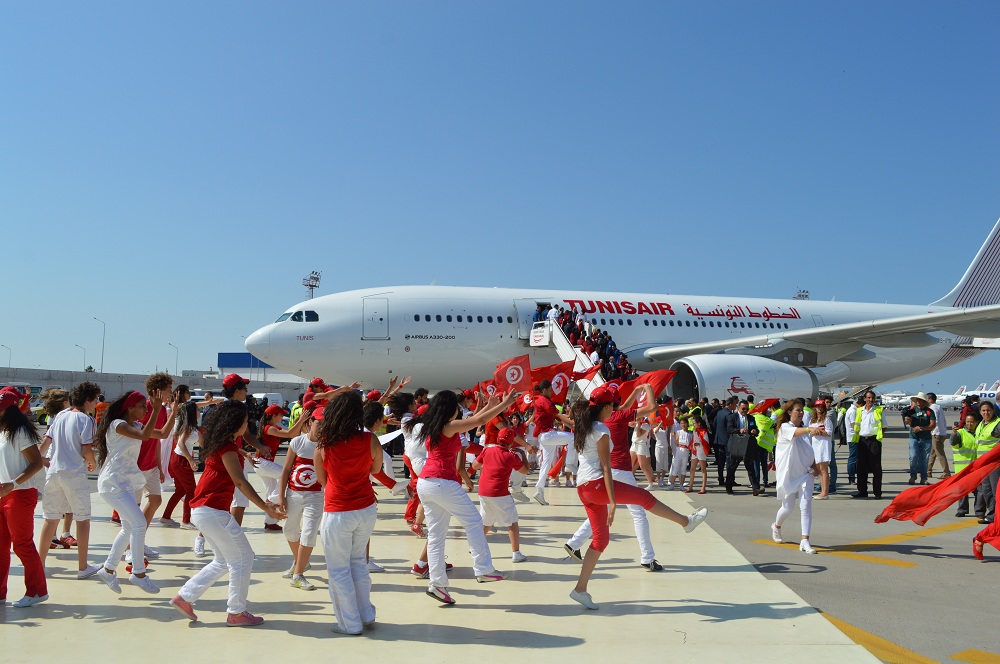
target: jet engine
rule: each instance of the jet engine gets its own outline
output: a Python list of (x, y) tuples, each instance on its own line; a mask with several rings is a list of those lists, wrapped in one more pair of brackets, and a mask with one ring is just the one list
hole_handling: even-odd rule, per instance
[(734, 396), (744, 399), (752, 394), (757, 402), (767, 398), (787, 399), (802, 396), (813, 400), (818, 396), (819, 386), (816, 376), (808, 370), (762, 357), (712, 354), (708, 355), (693, 355), (675, 361), (670, 368), (677, 372), (667, 390), (674, 398), (703, 397), (725, 399)]

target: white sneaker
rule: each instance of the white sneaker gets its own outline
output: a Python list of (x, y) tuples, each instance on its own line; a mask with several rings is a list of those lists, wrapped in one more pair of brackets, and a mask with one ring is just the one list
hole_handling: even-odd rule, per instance
[(524, 554), (519, 551), (512, 553), (512, 562), (517, 563), (526, 562), (528, 559)]
[(109, 572), (102, 566), (98, 571), (96, 575), (103, 582), (114, 592), (117, 594), (121, 594), (121, 588), (117, 575)]
[(684, 527), (685, 531), (689, 533), (691, 532), (706, 519), (708, 513), (708, 509), (704, 507), (689, 515), (689, 521), (688, 525)]
[(315, 590), (316, 586), (309, 581), (302, 575), (295, 575), (291, 578), (290, 587), (296, 588), (308, 591)]
[(644, 488), (648, 491), (653, 491), (656, 487), (657, 486), (652, 483), (650, 483)]
[(89, 565), (85, 570), (79, 570), (77, 573), (77, 578), (81, 580), (93, 577), (96, 574), (102, 569), (102, 566)]
[(533, 495), (534, 500), (541, 505), (545, 506), (550, 505), (545, 499), (541, 493), (536, 491)]
[(207, 555), (205, 549), (205, 538), (199, 534), (195, 539), (193, 549), (195, 556), (199, 557), (203, 557)]
[(522, 491), (516, 490), (510, 492), (515, 501), (522, 503), (528, 503), (531, 499)]
[(771, 528), (772, 540), (777, 543), (782, 543), (783, 541), (781, 533), (780, 528), (778, 528), (776, 524), (772, 524)]
[(49, 598), (48, 594), (40, 596), (25, 596), (18, 600), (11, 603), (11, 606), (15, 608), (27, 608), (41, 603), (45, 601)]
[(800, 543), (800, 551), (809, 554), (817, 554), (817, 552), (810, 544), (809, 540), (803, 539)]
[(569, 594), (569, 597), (586, 608), (592, 610), (598, 610), (599, 606), (595, 603), (593, 601), (590, 594), (586, 592), (578, 592), (574, 590)]
[(370, 573), (378, 573), (385, 572), (385, 568), (376, 563), (374, 559), (369, 558), (367, 564), (367, 568)]
[(166, 518), (160, 518), (158, 523), (162, 526), (167, 527), (177, 527), (179, 526), (178, 522), (172, 519)]
[(506, 575), (500, 571), (494, 570), (486, 574), (477, 576), (476, 578), (478, 583), (485, 583), (501, 581), (506, 579)]
[(187, 522), (188, 523), (182, 522), (181, 523), (179, 527), (181, 528), (179, 529), (190, 530), (198, 530), (197, 525), (196, 527), (193, 523)]
[(144, 556), (149, 559), (154, 559), (159, 557), (159, 551), (144, 544)]
[(124, 553), (123, 558), (123, 559), (125, 563), (130, 565), (133, 561), (131, 549), (129, 549)]
[(160, 592), (160, 589), (153, 582), (148, 575), (143, 577), (139, 577), (132, 573), (129, 577), (129, 582), (138, 587), (148, 594), (156, 594)]

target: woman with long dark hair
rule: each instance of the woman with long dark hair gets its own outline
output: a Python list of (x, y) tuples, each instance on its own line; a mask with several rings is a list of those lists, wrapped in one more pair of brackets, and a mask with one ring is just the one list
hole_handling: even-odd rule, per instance
[(44, 570), (38, 551), (33, 542), (34, 511), (38, 501), (38, 488), (44, 483), (35, 475), (44, 467), (38, 446), (40, 438), (33, 424), (17, 405), (26, 396), (11, 388), (0, 391), (0, 601), (6, 601), (10, 563), (10, 553), (12, 548), (24, 568), (25, 596), (11, 604), (16, 608), (26, 608), (48, 600), (47, 587)]
[(798, 499), (801, 519), (801, 532), (800, 551), (809, 554), (816, 554), (810, 543), (812, 516), (811, 508), (812, 504), (814, 477), (820, 475), (816, 465), (811, 436), (828, 434), (822, 422), (808, 426), (802, 426), (804, 410), (803, 404), (798, 399), (784, 403), (781, 415), (777, 422), (778, 433), (775, 447), (776, 487), (777, 498), (781, 503), (771, 530), (773, 542), (782, 542), (781, 526), (792, 511)]
[(579, 455), (579, 464), (577, 493), (586, 510), (594, 537), (583, 560), (577, 584), (570, 594), (571, 599), (592, 610), (598, 609), (587, 590), (589, 580), (601, 554), (609, 542), (609, 529), (613, 522), (617, 504), (639, 505), (652, 514), (669, 520), (683, 527), (686, 532), (692, 532), (707, 516), (708, 508), (702, 508), (686, 517), (659, 502), (649, 491), (612, 479), (610, 431), (604, 421), (611, 416), (620, 398), (617, 388), (601, 386), (592, 391), (590, 398), (575, 404), (574, 445)]
[[(122, 526), (111, 547), (108, 557), (97, 575), (113, 592), (120, 594), (122, 590), (115, 571), (127, 548), (139, 552), (144, 551), (147, 526), (145, 517), (136, 500), (136, 494), (147, 482), (138, 467), (138, 459), (142, 442), (152, 435), (162, 403), (158, 390), (150, 394), (151, 415), (143, 427), (135, 426), (146, 413), (146, 399), (141, 393), (132, 391), (122, 395), (110, 404), (95, 436), (99, 469), (98, 490), (101, 496), (120, 516)], [(149, 594), (159, 593), (159, 589), (146, 574), (145, 559), (141, 554), (133, 558), (129, 581)]]
[(374, 624), (376, 613), (370, 599), (371, 584), (366, 552), (370, 537), (374, 529), (377, 512), (375, 496), (369, 476), (382, 470), (382, 450), (377, 437), (364, 429), (363, 403), (359, 393), (352, 391), (334, 396), (325, 406), (314, 411), (313, 416), (320, 421), (314, 459), (317, 480), (325, 488), (324, 513), (320, 529), (328, 571), (328, 586), (337, 619), (333, 631), (344, 634), (357, 635), (363, 631), (363, 626)]
[(244, 532), (228, 510), (237, 489), (255, 505), (274, 518), (283, 518), (283, 512), (260, 497), (245, 476), (240, 460), (239, 450), (248, 425), (247, 406), (240, 401), (229, 400), (216, 407), (208, 417), (201, 449), (206, 464), (191, 502), (193, 523), (197, 526), (211, 546), (214, 556), (212, 561), (186, 583), (169, 603), (192, 621), (198, 620), (192, 606), (215, 582), (229, 571), (229, 587), (227, 625), (238, 627), (260, 625), (264, 618), (250, 614), (246, 609), (249, 583), (255, 555)]
[(455, 604), (447, 591), (448, 581), (445, 563), (444, 548), (450, 517), (455, 516), (465, 529), (472, 555), (474, 572), (479, 583), (504, 580), (504, 576), (494, 568), (479, 512), (460, 484), (459, 475), (465, 468), (465, 460), (459, 434), (485, 424), (515, 401), (517, 394), (511, 390), (501, 399), (492, 396), (471, 418), (463, 419), (456, 393), (447, 390), (438, 393), (431, 399), (427, 412), (421, 417), (422, 425), (421, 435), (426, 442), (427, 458), (418, 480), (418, 489), (427, 519), (427, 549), (430, 579), (427, 594), (444, 604)]

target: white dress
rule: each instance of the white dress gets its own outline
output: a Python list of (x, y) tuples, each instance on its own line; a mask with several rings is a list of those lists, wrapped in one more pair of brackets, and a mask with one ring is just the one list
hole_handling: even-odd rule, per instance
[[(817, 463), (830, 463), (832, 452), (832, 435), (820, 436), (814, 435), (810, 435), (811, 443), (816, 464)], [(832, 417), (828, 414), (825, 420), (825, 430), (831, 435), (834, 428)]]
[(809, 433), (793, 437), (796, 426), (787, 421), (779, 428), (775, 447), (776, 485), (777, 500), (782, 501), (788, 496), (806, 490), (811, 495), (813, 480), (811, 468), (814, 462), (814, 456)]

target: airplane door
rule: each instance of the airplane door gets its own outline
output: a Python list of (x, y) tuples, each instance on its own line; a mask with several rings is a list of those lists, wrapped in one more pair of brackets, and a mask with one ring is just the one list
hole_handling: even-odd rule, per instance
[(526, 340), (530, 338), (531, 329), (533, 324), (533, 318), (538, 306), (536, 299), (519, 299), (514, 301), (518, 324), (518, 338), (522, 340)]
[(387, 306), (388, 302), (387, 298), (363, 298), (363, 339), (388, 339), (388, 323)]
[(822, 316), (818, 315), (813, 315), (812, 317), (814, 322), (814, 326), (816, 327), (820, 327), (824, 326), (824, 324)]

